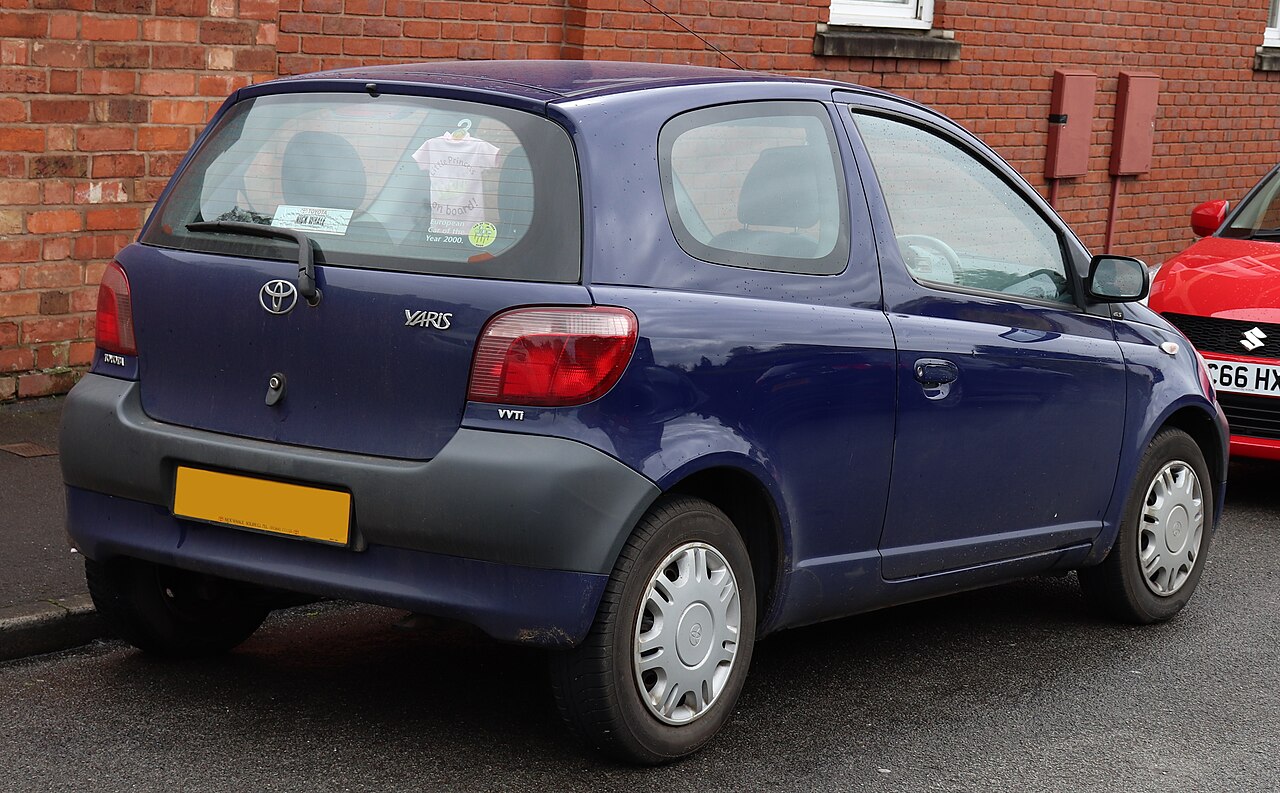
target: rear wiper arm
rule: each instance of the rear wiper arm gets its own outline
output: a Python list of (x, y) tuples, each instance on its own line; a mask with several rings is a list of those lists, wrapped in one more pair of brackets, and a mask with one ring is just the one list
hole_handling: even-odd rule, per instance
[(251, 223), (228, 221), (204, 221), (187, 224), (186, 229), (193, 231), (203, 231), (220, 232), (286, 240), (295, 242), (298, 246), (298, 291), (310, 306), (317, 306), (322, 295), (316, 285), (312, 241), (299, 231)]

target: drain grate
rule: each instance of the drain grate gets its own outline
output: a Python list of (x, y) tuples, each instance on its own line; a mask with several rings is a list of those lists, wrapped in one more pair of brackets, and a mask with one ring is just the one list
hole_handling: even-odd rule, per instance
[(4, 451), (25, 458), (31, 458), (51, 456), (56, 456), (56, 451), (34, 443), (26, 442), (13, 443), (15, 444), (0, 445), (0, 451)]

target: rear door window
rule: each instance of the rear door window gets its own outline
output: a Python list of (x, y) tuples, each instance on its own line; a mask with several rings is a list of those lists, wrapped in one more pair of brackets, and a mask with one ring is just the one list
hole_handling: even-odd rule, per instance
[(296, 246), (286, 241), (187, 229), (195, 221), (234, 221), (302, 231), (315, 245), (317, 263), (438, 274), (576, 283), (580, 276), (581, 210), (575, 157), (567, 134), (550, 120), (527, 113), (470, 102), (391, 95), (309, 93), (263, 96), (238, 103), (222, 119), (177, 182), (141, 241), (147, 244), (185, 250), (288, 260), (297, 258)]

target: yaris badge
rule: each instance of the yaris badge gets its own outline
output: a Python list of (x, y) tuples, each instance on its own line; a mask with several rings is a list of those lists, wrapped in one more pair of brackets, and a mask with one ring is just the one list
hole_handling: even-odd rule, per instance
[(1252, 352), (1264, 346), (1262, 340), (1268, 338), (1259, 327), (1255, 327), (1243, 334), (1243, 338), (1239, 343), (1248, 350)]
[(289, 313), (296, 304), (298, 294), (296, 286), (290, 281), (278, 279), (270, 281), (264, 285), (260, 291), (260, 302), (263, 308), (271, 314), (281, 315)]

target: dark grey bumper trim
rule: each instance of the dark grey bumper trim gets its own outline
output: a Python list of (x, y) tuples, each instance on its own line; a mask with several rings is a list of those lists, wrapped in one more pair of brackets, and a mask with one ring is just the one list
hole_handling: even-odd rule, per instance
[(361, 542), (531, 567), (608, 574), (631, 529), (660, 492), (651, 481), (610, 456), (578, 442), (550, 437), (460, 429), (435, 459), (426, 462), (397, 460), (288, 446), (155, 422), (141, 409), (139, 383), (90, 374), (73, 389), (64, 407), (60, 443), (64, 481), (70, 486), (169, 507), (176, 466), (182, 464), (228, 470), (349, 490), (353, 495), (354, 531)]

